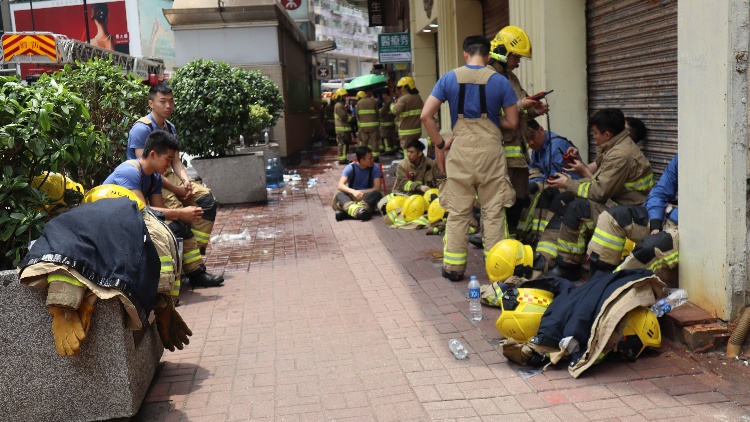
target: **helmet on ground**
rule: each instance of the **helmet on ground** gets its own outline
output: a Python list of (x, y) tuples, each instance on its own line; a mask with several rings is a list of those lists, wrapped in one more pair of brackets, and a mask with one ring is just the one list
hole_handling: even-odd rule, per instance
[(631, 239), (627, 238), (626, 237), (624, 248), (622, 252), (621, 260), (623, 260), (632, 252), (636, 245)]
[(489, 278), (491, 282), (504, 281), (512, 275), (524, 277), (529, 277), (533, 266), (533, 252), (531, 247), (513, 239), (503, 239), (494, 245), (491, 249), (486, 259), (485, 266)]
[(366, 95), (367, 94), (363, 91), (358, 91), (356, 95), (356, 99), (359, 100), (365, 97)]
[(396, 195), (387, 201), (386, 206), (386, 213), (390, 212), (396, 210), (394, 209), (402, 208), (407, 198), (403, 196), (397, 195)]
[(431, 202), (428, 208), (428, 220), (430, 223), (434, 223), (438, 221), (442, 220), (446, 217), (447, 211), (440, 205), (439, 198)]
[(132, 191), (122, 186), (111, 184), (106, 184), (104, 185), (98, 186), (88, 191), (84, 197), (82, 202), (84, 203), (95, 202), (101, 199), (125, 197), (137, 203), (139, 210), (143, 210), (144, 206), (145, 206), (142, 200), (135, 195)]
[(490, 56), (494, 59), (504, 63), (507, 59), (508, 54), (512, 53), (524, 57), (531, 58), (532, 54), (530, 39), (524, 30), (516, 26), (506, 26), (499, 31), (491, 42), (490, 51)]
[(416, 84), (414, 78), (410, 76), (404, 76), (398, 81), (396, 86), (400, 88), (407, 87), (408, 87), (408, 89), (412, 90), (416, 89)]
[(402, 215), (404, 219), (409, 222), (421, 217), (424, 215), (426, 206), (423, 196), (419, 195), (412, 195), (406, 199), (403, 205), (402, 210)]
[(339, 88), (335, 90), (332, 96), (333, 100), (338, 100), (346, 96), (347, 94), (347, 90), (343, 88)]
[(438, 188), (432, 188), (425, 192), (423, 196), (427, 204), (431, 204), (434, 200), (438, 198), (438, 194), (439, 192)]
[(508, 287), (501, 301), (500, 300), (502, 312), (496, 322), (496, 329), (506, 338), (512, 338), (521, 343), (525, 343), (529, 341), (537, 334), (542, 317), (547, 308), (554, 298), (554, 295), (550, 292), (542, 289), (524, 288), (522, 283), (520, 288), (512, 286)]
[(51, 198), (55, 199), (54, 204), (44, 206), (49, 212), (55, 205), (72, 205), (80, 203), (83, 196), (84, 188), (79, 184), (61, 174), (52, 172), (45, 172), (40, 175), (33, 178), (31, 186), (45, 192)]
[(660, 326), (656, 316), (647, 306), (640, 306), (628, 312), (624, 317), (622, 323), (622, 336), (615, 349), (622, 358), (633, 362), (642, 352), (647, 347), (659, 348), (661, 344), (661, 337)]

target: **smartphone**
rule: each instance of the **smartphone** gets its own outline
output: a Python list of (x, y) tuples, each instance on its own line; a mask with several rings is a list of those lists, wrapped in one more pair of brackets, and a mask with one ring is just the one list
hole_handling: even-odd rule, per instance
[(546, 95), (550, 94), (550, 93), (554, 92), (554, 90), (550, 90), (545, 92), (543, 91), (534, 95), (530, 97), (529, 98), (536, 101), (536, 100), (540, 100), (546, 97)]

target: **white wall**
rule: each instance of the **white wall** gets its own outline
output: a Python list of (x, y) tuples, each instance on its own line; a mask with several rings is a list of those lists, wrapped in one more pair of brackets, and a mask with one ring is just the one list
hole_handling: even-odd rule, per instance
[(196, 58), (228, 62), (233, 65), (250, 63), (258, 64), (279, 62), (278, 31), (276, 26), (266, 26), (264, 27), (249, 27), (202, 29), (179, 29), (174, 30), (175, 36), (176, 64), (181, 67)]

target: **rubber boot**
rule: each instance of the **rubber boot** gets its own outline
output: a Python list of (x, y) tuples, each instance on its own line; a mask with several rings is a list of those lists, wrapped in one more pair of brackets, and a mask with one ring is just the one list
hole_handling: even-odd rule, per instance
[(483, 243), (482, 234), (480, 233), (476, 233), (474, 234), (470, 234), (468, 237), (469, 244), (470, 243), (478, 248), (482, 249), (483, 247)]
[(580, 264), (572, 264), (564, 262), (559, 255), (556, 259), (556, 265), (553, 269), (549, 270), (542, 275), (548, 277), (559, 277), (567, 279), (571, 281), (579, 281), (581, 277), (582, 272), (582, 268)]
[(224, 281), (223, 276), (219, 275), (212, 275), (201, 269), (199, 269), (185, 275), (189, 278), (189, 282), (192, 286), (209, 287), (217, 287), (221, 286)]
[(453, 271), (448, 271), (443, 268), (442, 271), (442, 277), (443, 277), (453, 282), (459, 282), (463, 280), (464, 278), (464, 274)]
[(339, 222), (345, 220), (349, 218), (349, 215), (345, 212), (340, 210), (335, 212), (335, 218), (337, 222)]
[(600, 260), (599, 254), (593, 252), (589, 258), (589, 275), (588, 280), (592, 281), (598, 272), (607, 273), (612, 273), (616, 269), (616, 265), (609, 264)]
[(364, 208), (360, 208), (357, 213), (355, 218), (361, 221), (367, 221), (371, 219), (372, 214), (368, 209)]

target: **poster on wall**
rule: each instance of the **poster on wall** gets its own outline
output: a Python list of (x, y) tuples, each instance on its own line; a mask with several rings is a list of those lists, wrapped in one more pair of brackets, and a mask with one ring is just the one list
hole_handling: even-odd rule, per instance
[(176, 64), (175, 44), (174, 35), (170, 25), (164, 16), (163, 9), (171, 9), (173, 4), (173, 0), (139, 0), (138, 9), (140, 24), (140, 34), (142, 55), (146, 57), (157, 57), (164, 60), (166, 73), (169, 74), (175, 68)]
[(14, 3), (10, 5), (14, 31), (27, 31), (50, 32), (64, 35), (71, 39), (87, 41), (86, 25), (88, 25), (90, 41), (92, 45), (126, 54), (130, 54), (130, 38), (127, 26), (125, 0), (95, 1), (87, 2), (87, 19), (81, 0), (53, 0), (44, 2), (38, 1), (33, 3), (33, 20), (32, 11), (29, 2), (19, 3)]

